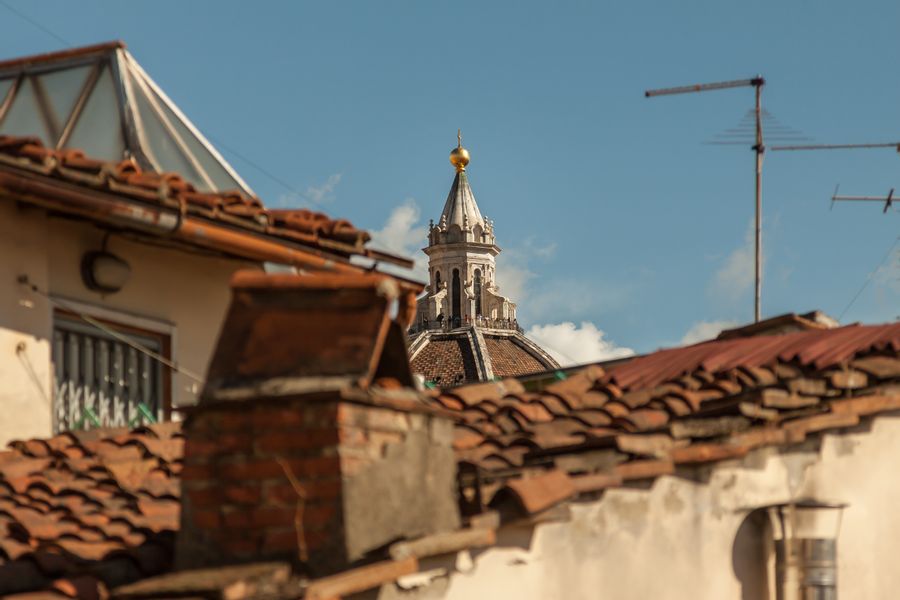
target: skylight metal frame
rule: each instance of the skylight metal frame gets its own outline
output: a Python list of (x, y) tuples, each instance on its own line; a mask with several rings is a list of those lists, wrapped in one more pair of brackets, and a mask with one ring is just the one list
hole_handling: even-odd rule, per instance
[(6, 96), (2, 102), (0, 102), (0, 127), (2, 127), (5, 116), (12, 104), (13, 100), (16, 97), (22, 77), (21, 75), (14, 79), (12, 84), (7, 92)]
[[(226, 172), (246, 193), (253, 195), (250, 187), (231, 166), (228, 162), (184, 114), (179, 108), (143, 69), (131, 55), (125, 49), (119, 49), (116, 54), (121, 53), (129, 65), (140, 77), (141, 82), (150, 88), (158, 98), (162, 100), (188, 131), (194, 135), (203, 148), (207, 150), (220, 164)], [(158, 110), (155, 101), (154, 95), (150, 94), (149, 99), (154, 107)], [(205, 169), (200, 170), (209, 177)], [(166, 118), (165, 123), (171, 126)]]
[[(147, 75), (136, 67), (136, 62), (121, 49), (120, 52), (124, 54), (126, 63), (130, 67), (127, 75), (133, 78), (133, 82), (140, 86), (151, 109), (166, 131), (174, 141), (183, 159), (187, 161), (210, 189), (216, 189), (215, 185), (207, 172), (197, 160), (158, 104), (152, 90), (147, 84)], [(137, 117), (136, 122), (138, 134), (145, 143), (141, 145), (157, 164), (162, 164), (149, 142), (149, 137), (141, 119), (140, 110), (135, 110)], [(128, 88), (132, 93), (134, 88)], [(131, 105), (136, 106), (136, 102)]]
[(71, 135), (75, 125), (82, 114), (84, 106), (95, 88), (98, 81), (104, 65), (98, 62), (92, 65), (91, 71), (88, 74), (70, 115), (58, 138), (55, 148), (58, 150), (64, 147)]
[(58, 140), (62, 129), (52, 108), (42, 81), (39, 77), (32, 75), (27, 75), (35, 95), (41, 118), (47, 131), (51, 138)]
[[(16, 106), (27, 77), (32, 87), (33, 102), (23, 105), (29, 118), (34, 118), (44, 130), (33, 132), (48, 146), (59, 150), (67, 147), (86, 112), (92, 108), (101, 78), (107, 77), (103, 70), (108, 68), (114, 91), (120, 131), (115, 144), (123, 146), (123, 156), (98, 156), (94, 158), (114, 160), (133, 159), (144, 169), (162, 173), (165, 169), (161, 157), (153, 153), (159, 139), (151, 145), (149, 132), (137, 107), (139, 96), (159, 126), (166, 142), (172, 144), (171, 155), (183, 165), (181, 175), (200, 187), (214, 191), (236, 190), (244, 196), (254, 196), (252, 189), (218, 151), (153, 80), (123, 46), (108, 44), (91, 48), (86, 52), (68, 56), (45, 55), (0, 63), (0, 80), (11, 80), (11, 85), (0, 101), (0, 128), (2, 128), (12, 108)], [(79, 90), (68, 88), (75, 99), (66, 115), (56, 113), (59, 108), (53, 104), (53, 97), (41, 78), (46, 75), (80, 67), (90, 67)], [(101, 137), (99, 144), (111, 141)]]
[(123, 133), (126, 144), (126, 153), (143, 168), (155, 169), (153, 162), (150, 157), (145, 154), (146, 150), (142, 145), (139, 133), (140, 123), (139, 125), (140, 116), (134, 108), (133, 99), (134, 95), (131, 78), (127, 76), (128, 67), (123, 54), (117, 50), (114, 54), (113, 66), (115, 75), (122, 84), (119, 89), (119, 101), (122, 108), (120, 115), (121, 124), (123, 128)]

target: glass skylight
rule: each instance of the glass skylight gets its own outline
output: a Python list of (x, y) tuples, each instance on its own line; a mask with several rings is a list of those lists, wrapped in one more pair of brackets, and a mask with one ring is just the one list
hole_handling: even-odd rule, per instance
[(88, 157), (111, 161), (133, 158), (146, 170), (176, 172), (202, 191), (236, 190), (246, 195), (253, 195), (252, 191), (228, 163), (143, 70), (124, 47), (107, 47), (101, 50), (81, 55), (8, 63), (0, 70), (0, 134), (39, 137), (47, 147), (82, 149)]

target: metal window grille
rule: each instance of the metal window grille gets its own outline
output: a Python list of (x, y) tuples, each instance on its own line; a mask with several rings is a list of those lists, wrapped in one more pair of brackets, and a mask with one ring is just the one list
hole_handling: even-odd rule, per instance
[[(102, 427), (134, 427), (144, 423), (155, 422), (161, 418), (165, 395), (162, 367), (156, 360), (85, 322), (63, 316), (57, 315), (54, 322), (53, 361), (55, 368), (55, 386), (53, 420), (54, 432)], [(130, 330), (122, 332), (139, 344), (159, 354), (165, 351), (165, 337), (139, 333)]]

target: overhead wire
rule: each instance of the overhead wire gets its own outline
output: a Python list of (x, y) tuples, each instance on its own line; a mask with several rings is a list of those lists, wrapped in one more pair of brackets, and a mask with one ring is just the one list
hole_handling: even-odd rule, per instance
[(868, 286), (874, 277), (881, 269), (887, 261), (900, 241), (900, 236), (898, 236), (882, 259), (874, 270), (870, 272), (863, 284), (851, 300), (838, 317), (838, 321), (840, 321)]
[(122, 343), (145, 355), (172, 370), (200, 383), (205, 382), (201, 376), (143, 345), (126, 335), (119, 332), (81, 310), (69, 302), (52, 296), (30, 281), (27, 276), (23, 275), (19, 277), (19, 283), (25, 286), (31, 291), (46, 299), (49, 303), (72, 313), (84, 321)]
[(15, 8), (8, 4), (6, 0), (0, 0), (0, 5), (2, 5), (11, 12), (40, 30), (54, 38), (67, 47), (71, 47), (73, 44), (42, 24)]
[(294, 195), (298, 197), (316, 204), (321, 204), (321, 202), (300, 191), (282, 179), (278, 177), (257, 163), (248, 158), (232, 148), (214, 136), (207, 134), (207, 137), (217, 145), (252, 167), (260, 173), (281, 186)]

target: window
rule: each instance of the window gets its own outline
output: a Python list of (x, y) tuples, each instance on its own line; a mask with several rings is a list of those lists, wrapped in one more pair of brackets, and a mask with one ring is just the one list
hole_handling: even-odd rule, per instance
[[(70, 313), (59, 311), (54, 316), (53, 350), (56, 384), (54, 398), (53, 427), (55, 432), (103, 427), (134, 427), (143, 423), (161, 420), (169, 407), (169, 374), (167, 369), (153, 358)], [(170, 340), (166, 335), (104, 321), (109, 328), (148, 349), (163, 356), (169, 357)]]
[(452, 296), (452, 312), (451, 316), (454, 321), (453, 326), (458, 326), (461, 315), (461, 297), (460, 274), (458, 269), (453, 269), (452, 274), (452, 288), (451, 292)]
[(482, 297), (481, 299), (482, 284), (481, 269), (475, 269), (474, 274), (474, 284), (475, 306), (475, 310), (476, 316), (482, 316)]
[(433, 291), (437, 292), (440, 291), (441, 287), (441, 276), (440, 271), (435, 271), (435, 290)]

